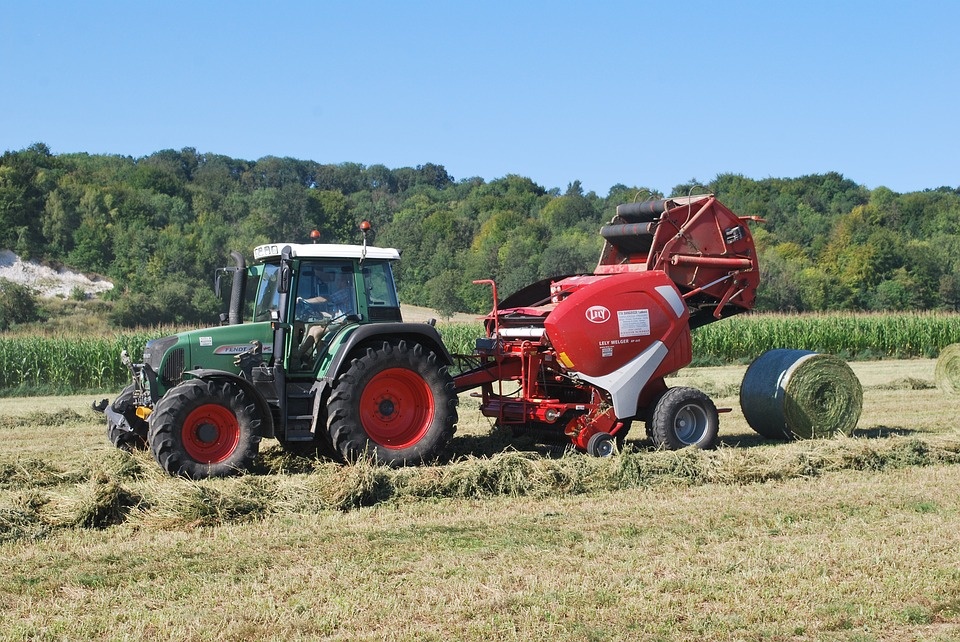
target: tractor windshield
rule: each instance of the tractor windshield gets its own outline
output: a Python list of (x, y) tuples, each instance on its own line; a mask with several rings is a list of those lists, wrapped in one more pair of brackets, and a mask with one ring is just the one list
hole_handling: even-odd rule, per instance
[(308, 322), (321, 320), (325, 317), (340, 320), (357, 313), (356, 289), (352, 261), (319, 261), (302, 263), (298, 277), (295, 320)]

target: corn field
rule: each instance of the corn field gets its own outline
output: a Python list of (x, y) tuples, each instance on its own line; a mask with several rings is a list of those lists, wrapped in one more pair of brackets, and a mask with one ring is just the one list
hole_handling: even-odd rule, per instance
[(697, 329), (692, 333), (694, 362), (698, 365), (749, 362), (768, 350), (778, 348), (800, 349), (835, 355), (851, 360), (891, 358), (935, 358), (946, 345), (960, 342), (960, 314), (906, 312), (898, 313), (768, 314), (752, 314), (735, 317)]
[(129, 382), (130, 374), (120, 361), (120, 354), (125, 348), (136, 361), (141, 357), (146, 342), (160, 334), (143, 333), (118, 334), (108, 337), (0, 337), (0, 391), (7, 396), (18, 394), (66, 394), (98, 390), (117, 390)]
[[(960, 342), (960, 314), (912, 313), (862, 314), (838, 313), (811, 315), (752, 314), (732, 318), (700, 328), (693, 332), (694, 365), (716, 365), (751, 361), (766, 350), (777, 348), (803, 349), (840, 356), (848, 360), (890, 358), (935, 358), (946, 345)], [(55, 337), (0, 336), (0, 394), (7, 396), (37, 394), (69, 394), (94, 391), (117, 391), (129, 382), (129, 374), (120, 361), (120, 352), (125, 349), (138, 361), (148, 340), (170, 333), (170, 329), (116, 334), (111, 336)], [(483, 335), (482, 325), (478, 324), (441, 324), (437, 327), (452, 354), (471, 354), (476, 338)]]

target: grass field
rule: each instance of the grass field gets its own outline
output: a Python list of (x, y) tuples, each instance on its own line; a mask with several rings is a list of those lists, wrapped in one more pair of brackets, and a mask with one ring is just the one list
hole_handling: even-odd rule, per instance
[(733, 412), (721, 416), (722, 448), (709, 452), (652, 452), (637, 428), (626, 453), (603, 461), (580, 455), (553, 456), (539, 444), (494, 432), (466, 395), (461, 402), (461, 423), (446, 465), (397, 471), (289, 459), (266, 441), (260, 474), (202, 483), (166, 478), (146, 454), (126, 455), (110, 447), (88, 397), (0, 399), (0, 640), (544, 640), (955, 640), (960, 638), (960, 437), (956, 422), (957, 401), (932, 387), (934, 360), (853, 362), (864, 389), (864, 411), (854, 438), (781, 444), (763, 441), (749, 430), (738, 407), (737, 388), (746, 366), (687, 369), (668, 383), (698, 386)]

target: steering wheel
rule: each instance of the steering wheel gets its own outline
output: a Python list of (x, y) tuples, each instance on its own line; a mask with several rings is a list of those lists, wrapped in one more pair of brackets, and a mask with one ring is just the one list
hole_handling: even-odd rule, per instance
[(316, 322), (331, 318), (331, 315), (321, 307), (325, 304), (309, 301), (301, 297), (297, 297), (297, 311), (296, 318), (305, 322)]

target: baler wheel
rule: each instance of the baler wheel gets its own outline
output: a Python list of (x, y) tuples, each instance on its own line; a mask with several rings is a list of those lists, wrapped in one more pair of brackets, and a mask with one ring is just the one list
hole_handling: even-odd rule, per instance
[(368, 455), (376, 462), (394, 466), (417, 464), (434, 460), (452, 437), (456, 427), (458, 402), (453, 381), (445, 366), (438, 364), (436, 354), (425, 351), (421, 343), (410, 346), (403, 340), (395, 345), (385, 341), (378, 349), (368, 348), (364, 354), (352, 360), (347, 370), (339, 377), (331, 394), (328, 405), (330, 419), (328, 428), (333, 445), (349, 462)]
[(692, 446), (701, 449), (711, 449), (717, 446), (719, 423), (718, 413), (714, 404), (707, 395), (697, 389), (685, 387), (669, 388), (656, 403), (649, 426), (651, 437), (655, 446), (659, 448), (674, 450)]
[(616, 451), (615, 439), (610, 433), (602, 432), (593, 434), (588, 441), (587, 448), (587, 453), (593, 456), (600, 457), (611, 457)]
[(256, 415), (255, 406), (244, 391), (229, 383), (203, 380), (189, 380), (172, 388), (159, 402), (150, 418), (149, 443), (156, 460), (170, 474), (194, 479), (229, 476), (249, 469), (258, 452), (260, 439), (259, 432), (260, 420)]

